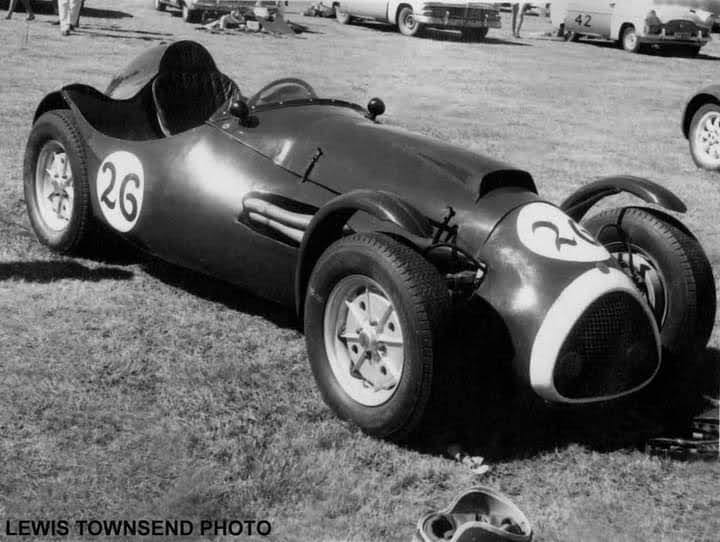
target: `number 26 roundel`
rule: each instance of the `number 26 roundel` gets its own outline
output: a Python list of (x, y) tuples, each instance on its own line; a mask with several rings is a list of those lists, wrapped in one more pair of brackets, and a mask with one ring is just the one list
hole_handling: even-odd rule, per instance
[(121, 232), (130, 232), (135, 225), (140, 215), (142, 207), (144, 186), (144, 172), (141, 162), (134, 154), (124, 151), (116, 151), (107, 156), (98, 170), (96, 185), (99, 205), (105, 218), (112, 227)]

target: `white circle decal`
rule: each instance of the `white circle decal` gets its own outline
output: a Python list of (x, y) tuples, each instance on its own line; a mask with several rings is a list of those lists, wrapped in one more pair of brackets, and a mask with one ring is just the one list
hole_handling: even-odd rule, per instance
[(534, 253), (553, 259), (576, 262), (589, 262), (604, 261), (610, 259), (610, 254), (589, 232), (559, 209), (547, 203), (537, 202), (528, 204), (521, 209), (517, 219), (517, 231), (520, 241)]
[(134, 154), (124, 151), (116, 151), (107, 156), (98, 170), (96, 184), (98, 198), (100, 207), (105, 218), (112, 227), (121, 232), (128, 232), (135, 226), (142, 208), (144, 185), (144, 172), (141, 162)]

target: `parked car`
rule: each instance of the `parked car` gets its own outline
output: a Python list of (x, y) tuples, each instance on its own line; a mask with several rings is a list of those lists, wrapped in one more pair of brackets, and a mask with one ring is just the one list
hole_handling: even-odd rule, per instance
[(569, 39), (585, 36), (617, 41), (628, 52), (638, 52), (645, 46), (651, 45), (664, 46), (669, 45), (684, 46), (689, 54), (697, 55), (701, 48), (711, 40), (710, 33), (715, 18), (711, 12), (655, 0), (571, 0), (568, 4), (565, 27)]
[(429, 1), (419, 0), (341, 0), (333, 2), (338, 22), (348, 24), (357, 19), (373, 20), (395, 25), (403, 35), (412, 36), (419, 35), (427, 27), (460, 30), (467, 36), (473, 38), (484, 38), (490, 28), (501, 28), (501, 20), (499, 8), (491, 3), (473, 3), (448, 0), (433, 0)]
[[(688, 393), (688, 381), (699, 372), (697, 353), (705, 347), (714, 324), (716, 295), (712, 269), (699, 242), (680, 221), (665, 211), (685, 212), (684, 204), (664, 187), (639, 177), (613, 176), (583, 185), (557, 207), (540, 196), (529, 172), (488, 157), (378, 122), (386, 106), (376, 98), (366, 106), (320, 97), (307, 82), (293, 78), (278, 79), (245, 99), (234, 82), (218, 70), (209, 52), (195, 42), (181, 41), (151, 49), (134, 60), (103, 91), (78, 83), (48, 94), (36, 109), (24, 159), (24, 194), (30, 221), (39, 240), (60, 254), (92, 250), (102, 232), (120, 236), (161, 259), (225, 280), (267, 299), (294, 308), (304, 327), (310, 366), (324, 400), (337, 413), (373, 435), (402, 440), (419, 425), (446, 369), (444, 334), (460, 307), (475, 307), (484, 325), (494, 322), (499, 347), (461, 353), (488, 368), (494, 360), (514, 374), (521, 389), (552, 403), (575, 405), (613, 400), (657, 384), (663, 403), (675, 407)], [(595, 202), (624, 191), (656, 206), (611, 208), (585, 219)], [(456, 380), (450, 393), (463, 392)], [(484, 380), (498, 376), (486, 369)]]
[(214, 15), (219, 16), (229, 13), (234, 10), (243, 8), (264, 7), (271, 9), (276, 7), (277, 1), (273, 0), (260, 0), (259, 4), (254, 0), (154, 0), (155, 9), (159, 11), (164, 11), (168, 6), (182, 10), (182, 19), (186, 22), (195, 23), (201, 21), (204, 15)]
[(696, 165), (704, 169), (718, 171), (720, 170), (720, 84), (715, 84), (704, 88), (689, 100), (684, 112), (682, 123), (682, 133), (689, 142), (690, 152)]

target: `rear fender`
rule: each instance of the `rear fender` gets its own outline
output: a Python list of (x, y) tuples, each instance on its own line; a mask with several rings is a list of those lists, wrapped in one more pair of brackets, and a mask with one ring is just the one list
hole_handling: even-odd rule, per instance
[(640, 177), (622, 175), (607, 177), (583, 186), (570, 195), (559, 207), (578, 223), (592, 206), (601, 200), (609, 196), (624, 192), (632, 194), (649, 203), (655, 204), (674, 212), (684, 213), (687, 209), (684, 203), (671, 191), (656, 183)]
[(390, 192), (370, 190), (355, 190), (339, 196), (330, 201), (317, 212), (309, 224), (300, 247), (295, 276), (295, 294), (297, 314), (301, 320), (306, 290), (313, 267), (325, 249), (332, 243), (343, 236), (343, 230), (350, 218), (358, 211), (362, 211), (382, 221), (393, 224), (411, 236), (423, 238), (430, 238), (432, 234), (432, 227), (428, 219), (398, 196)]

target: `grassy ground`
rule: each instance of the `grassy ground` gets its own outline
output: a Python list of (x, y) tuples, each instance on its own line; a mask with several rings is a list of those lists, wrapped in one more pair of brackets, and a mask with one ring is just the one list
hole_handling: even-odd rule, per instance
[[(409, 39), (375, 25), (341, 27), (333, 21), (289, 16), (313, 31), (288, 40), (257, 35), (216, 36), (198, 32), (175, 17), (153, 11), (149, 0), (118, 0), (112, 3), (91, 2), (79, 34), (62, 39), (50, 13), (27, 25), (21, 15), (0, 24), (2, 108), (0, 142), (0, 304), (0, 518), (135, 518), (142, 517), (270, 519), (276, 540), (409, 540), (419, 515), (446, 505), (458, 489), (481, 482), (509, 493), (533, 521), (538, 540), (714, 540), (720, 531), (720, 464), (671, 462), (650, 458), (605, 431), (613, 424), (580, 427), (561, 416), (545, 416), (531, 438), (510, 439), (506, 453), (495, 456), (490, 473), (479, 477), (438, 453), (402, 448), (368, 438), (330, 414), (317, 393), (309, 371), (303, 342), (290, 313), (227, 286), (150, 260), (125, 264), (62, 259), (41, 248), (28, 229), (21, 187), (22, 155), (34, 108), (45, 92), (79, 80), (104, 88), (112, 73), (138, 52), (166, 40), (190, 38), (203, 42), (246, 94), (277, 76), (303, 76), (324, 94), (363, 102), (378, 94), (388, 105), (387, 121), (495, 156), (532, 171), (545, 196), (556, 202), (585, 181), (601, 175), (622, 172), (650, 177), (677, 192), (689, 205), (686, 222), (703, 243), (716, 270), (720, 269), (719, 176), (694, 169), (679, 127), (682, 107), (694, 90), (713, 80), (720, 64), (720, 43), (712, 43), (698, 59), (667, 56), (631, 56), (609, 46), (511, 38), (506, 26), (478, 44), (449, 38)], [(706, 357), (717, 364), (720, 335), (716, 328)], [(526, 24), (528, 34), (549, 30), (543, 20), (531, 17)], [(477, 454), (489, 453), (482, 443), (483, 427), (475, 427)]]

